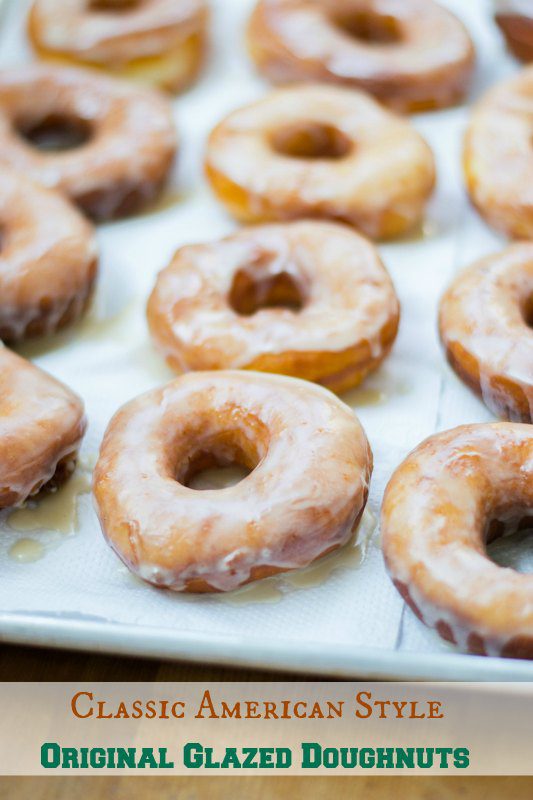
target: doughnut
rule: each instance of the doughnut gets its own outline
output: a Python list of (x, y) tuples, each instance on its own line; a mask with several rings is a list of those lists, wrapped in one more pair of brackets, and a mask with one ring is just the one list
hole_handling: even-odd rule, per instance
[(529, 423), (533, 422), (533, 243), (521, 243), (510, 246), (502, 252), (483, 259), (460, 273), (441, 300), (439, 323), (441, 340), (445, 348), (449, 363), (461, 379), (480, 396), (492, 412), (511, 421)]
[[(305, 566), (348, 541), (365, 507), (372, 468), (372, 454), (364, 432), (352, 410), (321, 386), (283, 376), (235, 371), (189, 373), (128, 403), (114, 416), (106, 432), (94, 474), (94, 497), (105, 539), (131, 571), (149, 583), (176, 591), (195, 592), (220, 592), (232, 590), (251, 581)], [(236, 463), (252, 471), (239, 484), (222, 489), (200, 491), (187, 485), (203, 469)]]
[(533, 61), (533, 8), (530, 0), (495, 0), (495, 19), (505, 38), (509, 48), (516, 57), (525, 62)]
[(1, 166), (0, 171), (0, 338), (5, 342), (15, 342), (33, 335), (49, 334), (78, 319), (85, 310), (91, 297), (97, 270), (97, 253), (95, 237), (91, 225), (58, 193), (41, 187), (11, 169)]
[(353, 225), (372, 239), (394, 238), (415, 227), (421, 220), (435, 181), (434, 157), (427, 144), (410, 124), (389, 112), (364, 93), (331, 86), (309, 85), (275, 90), (260, 101), (232, 113), (215, 128), (209, 139), (206, 158), (206, 173), (218, 198), (237, 219), (246, 222), (284, 221), (304, 217), (332, 218)]
[(466, 95), (475, 61), (475, 52), (470, 36), (461, 22), (450, 12), (431, 0), (260, 0), (253, 11), (249, 24), (247, 37), (249, 51), (260, 72), (272, 83), (325, 82), (368, 91), (385, 104), (402, 113), (441, 108), (458, 103)]
[(531, 527), (533, 523), (533, 426), (525, 424), (502, 422), (498, 423), (466, 425), (432, 436), (416, 448), (394, 473), (385, 492), (381, 522), (383, 552), (388, 570), (397, 589), (421, 621), (438, 632), (441, 637), (474, 654), (533, 659), (533, 576), (498, 566), (487, 557), (485, 544), (507, 532)]
[(215, 243), (182, 247), (175, 255), (170, 265), (159, 275), (147, 308), (149, 326), (155, 343), (177, 373), (191, 370), (242, 369), (280, 373), (318, 382), (337, 393), (358, 385), (368, 373), (376, 369), (392, 347), (398, 329), (399, 305), (392, 283), (373, 245), (350, 229), (335, 223), (300, 221), (246, 229)]
[(204, 60), (208, 14), (205, 0), (35, 0), (28, 16), (28, 34), (36, 52), (40, 57), (63, 65), (92, 67), (108, 71), (115, 77), (133, 80), (175, 92), (179, 92), (190, 86), (197, 77)]
[(77, 451), (86, 428), (82, 401), (68, 388), (44, 372), (0, 345), (0, 508), (18, 505), (44, 488), (53, 489), (67, 479), (74, 470)]
[(175, 151), (175, 132), (170, 104), (162, 95), (87, 70), (69, 69), (31, 64), (0, 72), (0, 164), (10, 165), (47, 187), (61, 190), (89, 216), (98, 221), (116, 218), (135, 212), (155, 199), (162, 189), (172, 164)]
[(528, 67), (513, 77), (499, 84), (488, 92), (474, 108), (465, 138), (464, 165), (467, 186), (472, 202), (488, 224), (512, 238), (533, 239), (533, 201), (530, 196), (530, 188), (533, 182), (533, 155), (531, 151), (531, 131), (530, 120), (533, 97), (533, 67)]

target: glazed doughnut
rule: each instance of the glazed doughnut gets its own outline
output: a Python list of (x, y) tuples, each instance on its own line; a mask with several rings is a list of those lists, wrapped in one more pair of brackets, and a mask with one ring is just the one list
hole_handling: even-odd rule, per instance
[(0, 73), (0, 163), (11, 165), (43, 185), (61, 190), (95, 220), (113, 219), (136, 211), (155, 199), (162, 189), (172, 164), (176, 145), (171, 106), (163, 96), (89, 71), (34, 65), (26, 65)]
[(208, 14), (205, 0), (35, 0), (28, 18), (28, 33), (36, 52), (43, 58), (64, 64), (100, 68), (108, 71), (115, 77), (134, 80), (176, 92), (186, 88), (197, 78), (205, 55)]
[(499, 84), (488, 92), (475, 108), (470, 121), (465, 140), (464, 163), (467, 187), (473, 204), (490, 225), (513, 238), (533, 238), (533, 202), (530, 195), (530, 188), (533, 183), (533, 156), (531, 150), (531, 136), (530, 123), (533, 98), (533, 67), (528, 67), (515, 76)]
[[(348, 541), (364, 510), (372, 467), (372, 455), (365, 434), (353, 412), (330, 392), (313, 384), (281, 376), (230, 371), (187, 374), (126, 404), (113, 418), (105, 435), (94, 475), (94, 491), (98, 514), (106, 539), (129, 569), (148, 582), (177, 591), (198, 592), (229, 591), (251, 581), (304, 566)], [(237, 463), (253, 471), (238, 484), (224, 489), (200, 491), (187, 486), (200, 469)]]
[(59, 194), (41, 187), (8, 168), (0, 166), (0, 339), (6, 342), (15, 342), (32, 335), (49, 334), (78, 319), (87, 307), (92, 292), (97, 270), (97, 254), (95, 237), (91, 225)]
[(411, 112), (445, 107), (456, 103), (463, 98), (468, 88), (475, 61), (474, 47), (468, 33), (461, 22), (449, 11), (430, 0), (259, 0), (250, 20), (248, 31), (249, 50), (261, 73), (273, 83), (287, 83), (317, 81), (364, 89), (395, 110)]
[(533, 421), (533, 243), (521, 243), (512, 246), (500, 253), (481, 260), (459, 274), (443, 297), (440, 307), (440, 335), (450, 364), (462, 380), (477, 393), (494, 413), (509, 420), (529, 423)]
[(171, 263), (159, 276), (148, 304), (148, 319), (153, 339), (175, 371), (222, 369), (245, 369), (281, 373), (318, 382), (337, 393), (360, 383), (368, 373), (376, 369), (392, 347), (398, 329), (399, 305), (392, 283), (374, 247), (367, 241), (349, 229), (335, 223), (303, 221), (246, 229), (215, 243), (184, 247), (178, 250)]
[(498, 566), (486, 555), (485, 543), (511, 530), (531, 527), (533, 502), (533, 426), (514, 423), (495, 423), (464, 426), (432, 436), (415, 449), (395, 472), (386, 490), (382, 512), (382, 544), (387, 567), (396, 586), (408, 604), (425, 624), (437, 630), (441, 637), (473, 653), (533, 659), (533, 576)]
[(39, 369), (0, 345), (0, 508), (21, 504), (30, 496), (37, 494), (41, 489), (56, 487), (70, 476), (75, 466), (77, 451), (84, 433), (86, 425), (82, 402), (71, 390)]
[(495, 0), (495, 19), (505, 37), (508, 46), (515, 56), (525, 62), (533, 61), (533, 8), (530, 0)]
[(260, 101), (232, 113), (214, 129), (209, 139), (206, 160), (206, 172), (216, 194), (234, 216), (245, 222), (281, 221), (304, 217), (323, 217), (347, 222), (372, 238), (390, 238), (401, 235), (420, 222), (435, 181), (434, 159), (428, 145), (409, 123), (390, 113), (365, 94), (331, 86), (308, 85), (275, 90)]

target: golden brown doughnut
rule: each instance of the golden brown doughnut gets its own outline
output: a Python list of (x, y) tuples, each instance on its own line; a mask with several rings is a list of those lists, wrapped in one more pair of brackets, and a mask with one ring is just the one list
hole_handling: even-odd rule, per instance
[(398, 329), (399, 304), (391, 281), (374, 247), (350, 229), (334, 223), (302, 221), (246, 229), (215, 243), (183, 247), (175, 255), (170, 265), (160, 274), (148, 304), (148, 319), (153, 339), (175, 371), (223, 369), (245, 369), (280, 373), (315, 381), (338, 393), (360, 383), (368, 373), (376, 369), (392, 347)]
[(86, 425), (82, 401), (63, 384), (0, 345), (0, 508), (19, 504), (45, 487), (55, 487), (69, 477), (75, 466), (77, 451), (84, 433)]
[(533, 243), (521, 243), (509, 247), (501, 253), (484, 258), (459, 274), (441, 300), (439, 320), (440, 334), (450, 364), (462, 380), (477, 393), (494, 413), (509, 420), (533, 423)]
[(206, 158), (206, 171), (215, 193), (233, 215), (244, 222), (284, 221), (304, 217), (323, 217), (347, 222), (372, 238), (393, 238), (413, 228), (421, 219), (435, 180), (434, 160), (430, 148), (410, 124), (389, 112), (364, 93), (323, 85), (303, 85), (273, 91), (260, 101), (232, 113), (215, 128), (209, 139)]
[(533, 106), (533, 67), (528, 67), (515, 76), (499, 84), (488, 92), (474, 109), (465, 138), (464, 165), (467, 187), (473, 204), (490, 225), (513, 238), (533, 238), (533, 205), (530, 188), (533, 184), (533, 153), (531, 149), (531, 113)]
[[(259, 578), (302, 567), (348, 541), (365, 507), (372, 467), (372, 455), (365, 434), (353, 412), (329, 391), (310, 383), (286, 377), (253, 373), (226, 371), (187, 374), (126, 404), (113, 418), (105, 435), (94, 475), (94, 493), (104, 536), (129, 569), (148, 582), (177, 591), (199, 592), (228, 591)], [(199, 491), (186, 486), (198, 471), (215, 464), (224, 465), (238, 463), (253, 471), (238, 484), (224, 489)]]
[(96, 67), (110, 72), (114, 77), (134, 80), (176, 92), (186, 89), (196, 78), (203, 62), (206, 46), (208, 12), (205, 0), (35, 0), (28, 17), (28, 34), (36, 51), (42, 58), (71, 66)]
[(249, 50), (260, 71), (268, 79), (277, 84), (315, 81), (326, 82), (366, 90), (396, 110), (411, 112), (445, 107), (456, 103), (463, 98), (468, 88), (475, 60), (474, 46), (464, 26), (451, 12), (430, 0), (259, 0), (250, 20), (248, 31)]
[(112, 219), (134, 212), (155, 199), (162, 189), (172, 164), (176, 146), (176, 136), (170, 103), (160, 94), (109, 78), (89, 70), (67, 69), (31, 64), (0, 72), (0, 164), (11, 165), (43, 185), (61, 190), (90, 216), (98, 220)]
[(20, 174), (6, 167), (0, 167), (0, 340), (14, 342), (33, 335), (51, 333), (79, 318), (85, 309), (91, 296), (97, 270), (97, 253), (95, 237), (91, 225), (59, 194), (36, 185)]
[(530, 0), (494, 0), (496, 21), (505, 37), (508, 46), (517, 58), (525, 62), (533, 61), (533, 7)]
[(532, 527), (533, 518), (533, 426), (514, 423), (495, 423), (482, 425), (466, 425), (431, 437), (414, 450), (395, 472), (386, 490), (382, 512), (382, 543), (386, 564), (396, 586), (408, 604), (425, 624), (435, 629), (445, 639), (473, 653), (533, 659), (533, 576), (498, 566), (486, 555), (485, 543), (513, 529)]

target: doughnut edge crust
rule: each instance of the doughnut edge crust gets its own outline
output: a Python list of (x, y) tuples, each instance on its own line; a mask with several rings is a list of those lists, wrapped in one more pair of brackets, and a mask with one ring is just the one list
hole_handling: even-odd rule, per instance
[[(254, 580), (304, 566), (348, 541), (365, 507), (372, 467), (372, 454), (366, 437), (354, 413), (326, 389), (288, 377), (228, 371), (188, 374), (127, 404), (114, 416), (105, 435), (94, 475), (94, 497), (104, 536), (129, 569), (148, 582), (176, 591), (197, 592), (230, 591)], [(216, 491), (195, 491), (184, 486), (192, 461), (198, 457), (204, 467), (206, 451), (227, 462), (236, 458), (254, 470), (236, 486)]]
[(458, 274), (446, 291), (440, 302), (439, 311), (439, 334), (449, 363), (460, 379), (481, 398), (487, 407), (499, 417), (517, 422), (531, 423), (533, 419), (533, 332), (527, 321), (528, 315), (532, 313), (533, 279), (533, 244), (519, 243), (510, 246), (501, 252), (481, 259)]
[(42, 489), (55, 488), (67, 480), (74, 470), (77, 453), (87, 426), (82, 400), (62, 383), (0, 345), (0, 387), (1, 391), (0, 418), (0, 509), (22, 504), (28, 497), (38, 494)]
[(503, 533), (505, 524), (512, 519), (518, 527), (530, 524), (533, 488), (533, 429), (529, 424), (499, 423), (466, 425), (431, 436), (419, 445), (395, 471), (386, 489), (381, 514), (382, 546), (386, 567), (396, 588), (419, 619), (446, 640), (473, 654), (533, 659), (533, 576), (495, 565), (486, 554), (485, 542)]

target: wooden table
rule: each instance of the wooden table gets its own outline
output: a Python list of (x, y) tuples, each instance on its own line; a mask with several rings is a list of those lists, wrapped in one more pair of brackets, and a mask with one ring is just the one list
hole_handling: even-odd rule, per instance
[[(503, 797), (511, 797), (515, 800), (530, 800), (533, 796), (533, 778), (474, 778), (462, 777), (434, 778), (398, 776), (394, 777), (282, 778), (148, 778), (111, 777), (83, 778), (0, 778), (0, 800), (126, 800), (228, 800), (282, 800), (289, 797), (293, 800), (453, 800), (499, 800)], [(215, 681), (294, 680), (295, 676), (237, 669), (134, 659), (8, 646), (0, 646), (0, 681)]]

